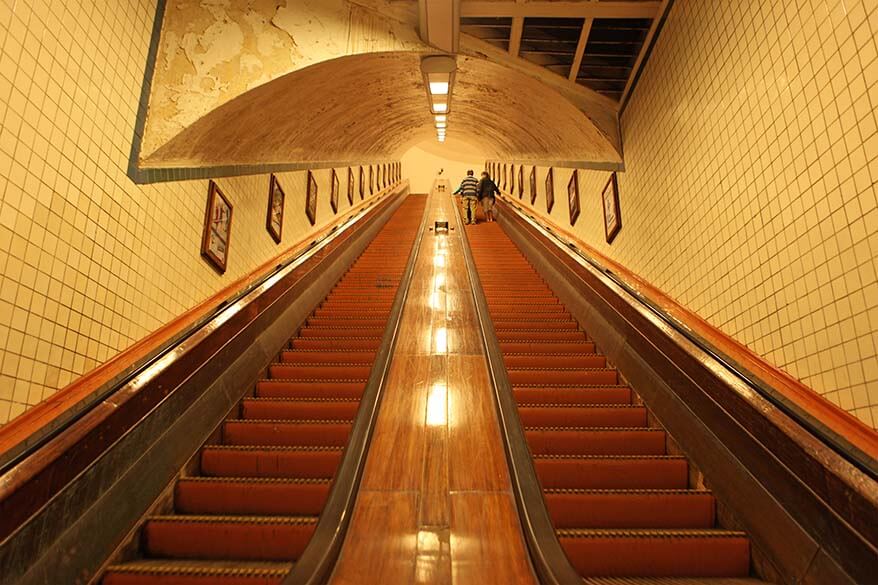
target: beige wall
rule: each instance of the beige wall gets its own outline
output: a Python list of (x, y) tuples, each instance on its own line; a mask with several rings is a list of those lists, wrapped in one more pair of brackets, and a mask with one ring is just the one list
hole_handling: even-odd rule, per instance
[(410, 182), (412, 193), (427, 193), (431, 191), (439, 169), (445, 169), (442, 176), (450, 182), (452, 191), (456, 189), (468, 170), (474, 170), (477, 176), (484, 167), (483, 156), (480, 156), (480, 151), (466, 143), (449, 138), (446, 144), (439, 144), (435, 138), (410, 148), (401, 158), (403, 169), (403, 174)]
[[(715, 325), (874, 428), (878, 422), (878, 142), (876, 111), (878, 104), (878, 5), (873, 1), (739, 2), (718, 4), (696, 0), (677, 0), (623, 119), (626, 172), (619, 174), (623, 228), (612, 245), (605, 244), (599, 195), (608, 173), (580, 171), (583, 211), (574, 231), (580, 238), (660, 288)], [(555, 223), (569, 229), (566, 189), (572, 170), (555, 168)], [(540, 168), (536, 211), (545, 216), (544, 169)]]
[[(221, 276), (199, 256), (208, 181), (134, 186), (125, 174), (155, 6), (151, 0), (114, 2), (0, 2), (0, 120), (0, 412), (1, 425), (152, 331), (312, 233), (304, 213), (305, 172), (280, 174), (287, 197), (283, 242), (277, 246), (265, 230), (268, 176), (252, 176), (217, 180), (234, 207), (228, 272)], [(317, 229), (333, 219), (329, 203), (329, 170), (316, 171), (320, 192)], [(347, 210), (346, 169), (340, 169), (340, 212)]]

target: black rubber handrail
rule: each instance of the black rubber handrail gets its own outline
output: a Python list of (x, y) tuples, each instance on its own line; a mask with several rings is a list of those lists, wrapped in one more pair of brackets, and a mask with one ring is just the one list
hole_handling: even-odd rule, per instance
[(378, 413), (391, 361), (399, 335), (399, 329), (404, 306), (408, 297), (413, 273), (426, 227), (429, 208), (429, 203), (425, 209), (403, 276), (396, 294), (375, 360), (360, 401), (360, 405), (350, 433), (350, 438), (313, 536), (300, 557), (281, 585), (317, 585), (325, 582), (335, 566), (349, 526)]
[(610, 280), (676, 332), (684, 337), (728, 371), (793, 420), (846, 461), (873, 479), (878, 479), (878, 462), (865, 452), (805, 410), (792, 400), (765, 382), (752, 372), (700, 335), (691, 330), (650, 299), (630, 285), (592, 256), (578, 247), (575, 243), (563, 237), (541, 222), (524, 208), (504, 196), (503, 202), (523, 220), (550, 239), (579, 262), (584, 262), (591, 268)]
[[(89, 411), (99, 405), (147, 371), (155, 364), (201, 330), (207, 327), (240, 300), (266, 284), (272, 278), (285, 274), (298, 267), (354, 225), (377, 204), (386, 201), (382, 200), (370, 203), (318, 239), (314, 240), (297, 254), (281, 263), (242, 289), (221, 302), (211, 311), (133, 364), (119, 375), (101, 385), (90, 397), (84, 399), (69, 410), (63, 418), (57, 419), (18, 445), (0, 454), (0, 477), (31, 456), (87, 415)], [(392, 190), (388, 195), (393, 196)]]
[[(461, 229), (461, 236), (464, 241), (463, 250), (482, 342), (494, 392), (494, 400), (500, 423), (500, 428), (521, 525), (533, 568), (542, 585), (581, 585), (582, 578), (570, 562), (559, 542), (545, 503), (542, 488), (537, 476), (501, 351), (482, 286), (472, 255), (465, 229)], [(455, 204), (459, 225), (463, 225), (460, 208)]]

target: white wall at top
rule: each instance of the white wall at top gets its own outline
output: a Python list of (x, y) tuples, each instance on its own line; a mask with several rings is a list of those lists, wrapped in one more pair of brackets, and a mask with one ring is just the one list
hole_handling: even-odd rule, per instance
[(467, 171), (471, 169), (478, 175), (484, 167), (485, 156), (478, 150), (472, 147), (467, 143), (449, 138), (446, 143), (441, 144), (434, 139), (422, 142), (406, 151), (401, 158), (403, 170), (403, 177), (410, 179), (411, 193), (429, 193), (440, 169), (444, 169), (443, 176), (449, 180), (453, 191), (457, 187)]

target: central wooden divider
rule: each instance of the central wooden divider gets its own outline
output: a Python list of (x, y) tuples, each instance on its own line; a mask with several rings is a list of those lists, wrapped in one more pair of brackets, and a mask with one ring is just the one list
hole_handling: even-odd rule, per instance
[(521, 532), (473, 303), (462, 249), (463, 241), (450, 194), (433, 193), (428, 200), (428, 225), (445, 220), (454, 229), (447, 234), (428, 231), (422, 241), (397, 344), (349, 531), (331, 582), (336, 585), (367, 582), (382, 583), (481, 584), (536, 583)]

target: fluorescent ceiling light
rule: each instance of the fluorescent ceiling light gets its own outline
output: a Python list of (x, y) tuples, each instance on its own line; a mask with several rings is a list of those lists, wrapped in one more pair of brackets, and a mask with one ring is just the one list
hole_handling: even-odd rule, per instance
[(435, 95), (447, 95), (449, 88), (449, 81), (430, 81), (429, 86), (430, 92)]
[(433, 108), (435, 112), (447, 112), (447, 103), (442, 102), (438, 102), (433, 104)]
[(436, 122), (436, 127), (439, 128), (445, 128), (447, 127), (447, 123), (445, 122)]
[(447, 115), (443, 115), (436, 115), (435, 118), (436, 122), (446, 122), (447, 120)]

